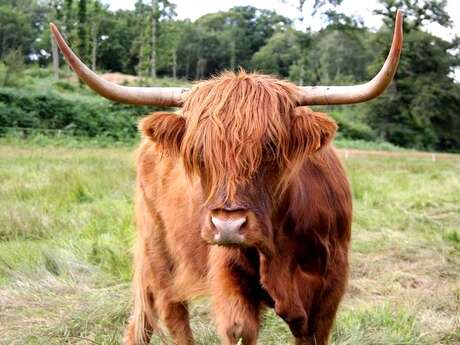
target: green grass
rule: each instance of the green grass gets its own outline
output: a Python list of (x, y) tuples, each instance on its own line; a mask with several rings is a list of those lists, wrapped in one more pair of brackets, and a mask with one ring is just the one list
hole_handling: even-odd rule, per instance
[[(123, 327), (129, 314), (132, 243), (134, 236), (132, 201), (134, 186), (134, 156), (131, 144), (102, 149), (97, 142), (78, 142), (54, 147), (55, 141), (34, 142), (10, 139), (0, 139), (0, 344), (105, 344), (119, 344)], [(350, 281), (348, 291), (339, 312), (333, 336), (334, 345), (460, 344), (460, 160), (436, 161), (420, 158), (351, 158), (345, 161), (354, 193), (354, 223)], [(208, 313), (209, 300), (198, 300), (192, 306), (193, 326), (200, 345), (219, 344)], [(288, 327), (270, 311), (265, 317), (259, 344), (292, 344)], [(152, 343), (159, 344), (161, 339), (155, 339)]]
[[(40, 147), (81, 148), (135, 148), (140, 139), (139, 136), (130, 137), (130, 136), (125, 137), (121, 140), (116, 140), (112, 137), (99, 135), (100, 136), (91, 137), (79, 135), (72, 135), (65, 131), (53, 130), (31, 129), (27, 130), (21, 129), (11, 129), (0, 136), (0, 145), (7, 145), (24, 148), (35, 147)], [(409, 150), (394, 145), (388, 142), (370, 141), (343, 138), (339, 138), (334, 141), (337, 148), (366, 150), (387, 151), (401, 152)]]
[(341, 137), (334, 141), (337, 148), (351, 149), (368, 150), (389, 151), (393, 151), (397, 152), (402, 151), (407, 151), (407, 149), (402, 148), (385, 141), (368, 141), (360, 139), (349, 139)]

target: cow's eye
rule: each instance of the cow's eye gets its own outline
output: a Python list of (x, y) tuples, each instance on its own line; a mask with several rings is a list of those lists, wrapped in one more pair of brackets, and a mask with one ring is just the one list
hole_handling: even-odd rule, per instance
[(198, 162), (198, 163), (200, 170), (204, 169), (205, 163), (203, 155), (200, 155)]
[(277, 152), (278, 152), (276, 145), (272, 142), (269, 142), (265, 144), (263, 150), (264, 159), (267, 160), (271, 161), (271, 160), (275, 159), (278, 154)]

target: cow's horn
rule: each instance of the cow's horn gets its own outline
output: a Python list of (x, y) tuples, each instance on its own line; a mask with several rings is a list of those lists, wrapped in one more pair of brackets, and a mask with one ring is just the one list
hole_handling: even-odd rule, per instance
[(403, 36), (403, 22), (402, 13), (399, 9), (397, 12), (393, 38), (392, 45), (388, 56), (380, 72), (370, 81), (364, 84), (352, 86), (318, 86), (300, 87), (299, 105), (327, 105), (350, 104), (368, 101), (380, 95), (390, 84), (396, 72), (402, 48)]
[(123, 103), (141, 105), (174, 106), (181, 106), (183, 101), (183, 95), (188, 89), (172, 87), (132, 87), (122, 86), (108, 81), (100, 77), (86, 66), (70, 48), (59, 31), (56, 25), (50, 24), (53, 36), (68, 63), (79, 77), (91, 88), (102, 96), (111, 100)]

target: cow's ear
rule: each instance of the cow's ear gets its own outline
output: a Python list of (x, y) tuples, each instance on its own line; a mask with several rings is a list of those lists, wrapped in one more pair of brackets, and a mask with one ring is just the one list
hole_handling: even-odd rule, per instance
[(318, 112), (314, 112), (310, 109), (306, 107), (299, 107), (295, 109), (295, 115), (292, 122), (290, 137), (291, 142), (290, 147), (291, 154), (298, 157), (301, 156), (305, 156), (315, 152), (328, 145), (334, 137), (337, 129), (337, 125), (335, 121), (326, 114)]
[(184, 135), (186, 127), (186, 122), (185, 118), (175, 113), (161, 112), (156, 112), (144, 118), (140, 121), (139, 127), (143, 135), (147, 137), (154, 142), (159, 144), (163, 149), (172, 154), (178, 154), (180, 150), (182, 139)]

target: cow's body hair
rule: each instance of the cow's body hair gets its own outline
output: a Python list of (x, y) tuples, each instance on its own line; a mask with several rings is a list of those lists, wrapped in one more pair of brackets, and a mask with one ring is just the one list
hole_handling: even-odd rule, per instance
[[(161, 124), (169, 128), (158, 131), (158, 117), (144, 120), (141, 126), (146, 136), (138, 149), (136, 207), (137, 237), (135, 250), (134, 297), (134, 312), (125, 335), (125, 345), (148, 344), (151, 334), (160, 332), (156, 319), (161, 319), (168, 329), (175, 344), (186, 345), (194, 344), (188, 317), (187, 302), (199, 295), (210, 295), (219, 335), (226, 345), (235, 345), (241, 337), (244, 345), (256, 345), (260, 322), (260, 314), (266, 306), (271, 307), (288, 323), (298, 345), (327, 345), (333, 321), (346, 285), (348, 269), (348, 252), (351, 228), (351, 199), (349, 187), (343, 168), (329, 141), (335, 125), (323, 115), (313, 112), (307, 108), (295, 108), (294, 85), (267, 77), (242, 73), (228, 75), (199, 84), (184, 104), (184, 116), (170, 117), (164, 115)], [(270, 160), (283, 174), (274, 178), (281, 187), (270, 201), (272, 211), (269, 216), (272, 231), (266, 247), (256, 245), (233, 247), (209, 246), (202, 238), (202, 229), (206, 223), (206, 204), (224, 187), (224, 200), (238, 198), (238, 188), (255, 179), (267, 155), (260, 143), (269, 143), (272, 150)], [(299, 131), (309, 130), (307, 137)], [(148, 128), (154, 128), (149, 135)]]

